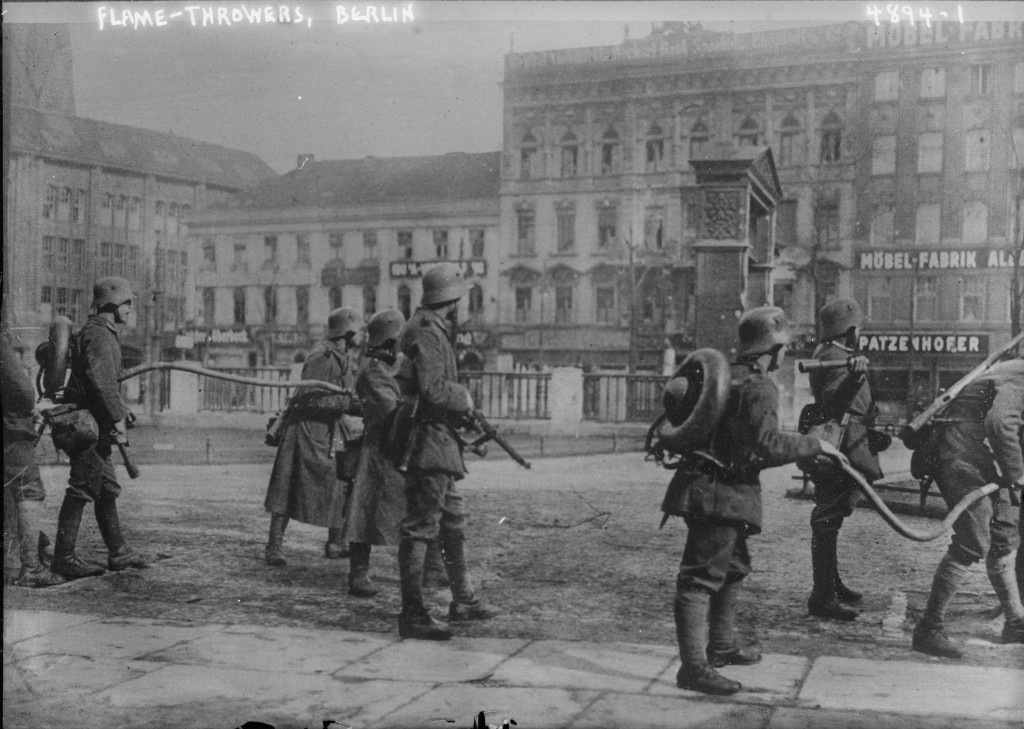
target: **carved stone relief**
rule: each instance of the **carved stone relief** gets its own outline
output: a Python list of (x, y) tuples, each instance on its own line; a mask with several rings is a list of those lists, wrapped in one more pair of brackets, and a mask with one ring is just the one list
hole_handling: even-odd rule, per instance
[(743, 236), (743, 191), (708, 190), (704, 192), (702, 215), (702, 237), (717, 240), (731, 239), (736, 240), (741, 240)]

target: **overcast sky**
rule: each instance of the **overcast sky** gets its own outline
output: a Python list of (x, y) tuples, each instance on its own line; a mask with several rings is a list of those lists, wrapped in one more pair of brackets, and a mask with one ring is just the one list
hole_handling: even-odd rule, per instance
[[(71, 21), (77, 109), (80, 116), (134, 125), (255, 152), (279, 173), (293, 168), (297, 154), (311, 153), (322, 159), (496, 151), (501, 147), (503, 57), (512, 46), (518, 51), (619, 44), (627, 26), (632, 39), (648, 35), (653, 21), (698, 20), (710, 29), (740, 32), (866, 19), (864, 2), (413, 2), (414, 21), (407, 23), (336, 23), (336, 2), (288, 1), (314, 20), (311, 25), (252, 24), (190, 27), (186, 13), (161, 28), (98, 27), (98, 3), (4, 4), (5, 20)], [(179, 12), (191, 3), (107, 3), (106, 8)], [(961, 3), (969, 15), (994, 17), (1009, 3)], [(268, 5), (268, 1), (201, 3), (230, 9)], [(386, 8), (409, 5), (388, 0)]]

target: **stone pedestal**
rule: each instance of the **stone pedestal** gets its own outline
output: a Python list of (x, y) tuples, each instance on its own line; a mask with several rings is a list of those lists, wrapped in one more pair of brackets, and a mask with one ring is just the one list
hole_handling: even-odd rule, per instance
[(575, 367), (559, 367), (552, 370), (548, 398), (548, 403), (551, 415), (550, 424), (550, 434), (579, 436), (580, 426), (583, 416), (583, 371)]

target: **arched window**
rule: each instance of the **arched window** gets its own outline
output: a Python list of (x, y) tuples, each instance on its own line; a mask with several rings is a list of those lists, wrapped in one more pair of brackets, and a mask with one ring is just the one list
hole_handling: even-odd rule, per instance
[(656, 172), (664, 169), (664, 133), (660, 126), (656, 124), (652, 124), (649, 128), (646, 135), (645, 156), (646, 164), (645, 168), (647, 172)]
[(791, 166), (800, 162), (798, 152), (800, 129), (800, 122), (791, 114), (787, 114), (782, 122), (779, 135), (779, 146), (777, 162), (780, 167)]
[(471, 317), (478, 316), (482, 314), (484, 306), (484, 298), (483, 289), (480, 284), (474, 284), (470, 286), (468, 294), (468, 312)]
[(740, 147), (747, 146), (756, 146), (759, 144), (760, 134), (759, 127), (756, 121), (749, 117), (741, 123), (735, 139), (736, 145)]
[(690, 129), (689, 138), (689, 159), (695, 159), (700, 158), (705, 152), (710, 140), (710, 132), (708, 127), (701, 121), (697, 121)]
[(820, 160), (822, 164), (833, 164), (841, 161), (841, 140), (842, 122), (835, 112), (831, 112), (823, 119), (821, 130), (821, 149)]
[(405, 284), (403, 284), (398, 287), (397, 294), (397, 307), (407, 321), (411, 317), (411, 293), (409, 287)]
[(601, 166), (600, 171), (601, 175), (611, 175), (619, 172), (620, 144), (619, 135), (610, 127), (601, 138)]
[(329, 290), (328, 296), (329, 298), (329, 306), (331, 310), (333, 310), (342, 306), (342, 290), (340, 285), (333, 285)]
[(520, 144), (520, 178), (524, 180), (532, 179), (539, 176), (539, 171), (538, 167), (539, 159), (539, 151), (537, 139), (532, 133), (527, 133), (523, 138)]
[(560, 143), (561, 153), (560, 162), (560, 173), (562, 178), (569, 178), (577, 176), (579, 172), (579, 150), (577, 137), (571, 131), (567, 131)]

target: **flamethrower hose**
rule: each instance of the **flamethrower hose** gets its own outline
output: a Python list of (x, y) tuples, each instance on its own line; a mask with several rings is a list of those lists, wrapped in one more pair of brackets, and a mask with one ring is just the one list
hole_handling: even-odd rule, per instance
[(355, 395), (352, 391), (329, 382), (318, 380), (304, 380), (270, 381), (230, 374), (180, 362), (156, 362), (142, 364), (124, 371), (119, 378), (120, 382), (151, 371), (160, 370), (178, 370), (208, 377), (237, 383), (264, 387), (291, 388), (307, 387), (325, 389), (342, 395)]
[(858, 487), (871, 502), (889, 526), (902, 536), (915, 541), (922, 542), (932, 541), (941, 537), (949, 531), (957, 518), (975, 502), (997, 490), (999, 486), (995, 483), (991, 483), (976, 489), (968, 494), (952, 508), (943, 520), (940, 526), (935, 529), (926, 531), (913, 529), (902, 522), (889, 508), (859, 472), (854, 469), (847, 463), (841, 463), (842, 470), (848, 475), (855, 480)]

